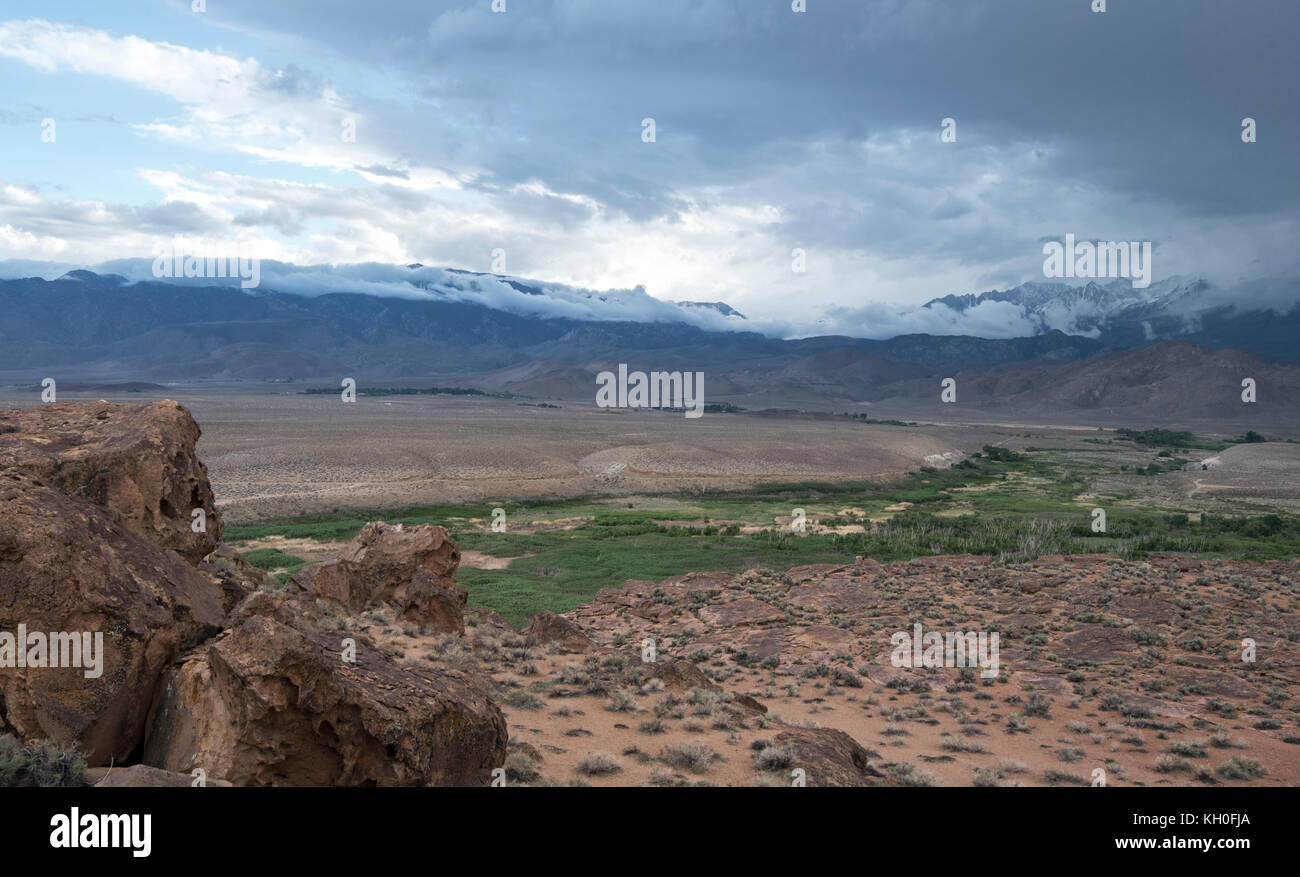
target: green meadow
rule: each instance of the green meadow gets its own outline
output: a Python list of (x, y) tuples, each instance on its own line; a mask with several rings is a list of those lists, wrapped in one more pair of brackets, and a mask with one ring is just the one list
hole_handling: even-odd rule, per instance
[[(514, 624), (525, 623), (538, 610), (566, 611), (590, 600), (599, 588), (618, 587), (628, 579), (656, 580), (698, 570), (786, 569), (808, 563), (849, 563), (859, 554), (885, 562), (930, 555), (975, 553), (1013, 564), (1044, 554), (1111, 552), (1136, 560), (1156, 551), (1253, 559), (1284, 559), (1300, 555), (1300, 517), (1267, 511), (1228, 514), (1191, 508), (1146, 508), (1140, 499), (1152, 484), (1186, 462), (1176, 456), (1184, 438), (1171, 447), (1136, 445), (1152, 459), (1135, 466), (1133, 452), (1031, 450), (1020, 454), (992, 446), (949, 469), (923, 469), (891, 483), (775, 483), (743, 491), (642, 496), (633, 500), (597, 497), (505, 503), (506, 532), (491, 531), (492, 505), (438, 506), (342, 514), (227, 528), (225, 537), (259, 567), (273, 571), (282, 582), (304, 564), (301, 558), (257, 543), (271, 535), (331, 542), (349, 539), (369, 520), (445, 526), (461, 548), (511, 560), (504, 570), (461, 566), (456, 580), (470, 590), (470, 604), (499, 611)], [(795, 509), (804, 509), (809, 532), (793, 533), (789, 521)], [(1093, 507), (1106, 509), (1106, 532), (1093, 532)], [(1105, 478), (1111, 494), (1094, 494), (1095, 485)]]

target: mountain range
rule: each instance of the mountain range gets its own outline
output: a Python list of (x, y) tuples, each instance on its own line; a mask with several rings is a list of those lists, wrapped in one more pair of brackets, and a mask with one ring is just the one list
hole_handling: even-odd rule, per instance
[[(1187, 349), (1200, 350), (1206, 363), (1225, 347), (1248, 361), (1233, 366), (1262, 374), (1276, 367), (1269, 360), (1300, 361), (1300, 310), (1270, 310), (1287, 291), (1275, 285), (1229, 294), (1200, 279), (1172, 278), (1137, 291), (1126, 280), (1079, 285), (1027, 283), (1012, 289), (934, 299), (921, 307), (961, 314), (994, 307), (1032, 327), (1026, 335), (1008, 338), (919, 334), (879, 338), (832, 335), (782, 340), (746, 328), (751, 322), (724, 302), (658, 302), (639, 289), (599, 293), (507, 277), (397, 265), (380, 281), (355, 281), (356, 293), (342, 280), (309, 288), (313, 273), (284, 274), (286, 292), (267, 283), (246, 292), (234, 282), (133, 280), (123, 274), (75, 270), (53, 280), (31, 277), (0, 281), (0, 380), (22, 384), (51, 374), (78, 381), (286, 381), (336, 383), (345, 375), (369, 382), (425, 380), (544, 398), (589, 398), (594, 374), (622, 361), (646, 368), (703, 370), (709, 372), (711, 397), (826, 409), (907, 397), (930, 398), (936, 376), (964, 373), (972, 390), (964, 397), (1006, 401), (1055, 368), (1060, 375), (1087, 374), (1077, 360), (1113, 362), (1125, 351), (1160, 348), (1162, 358), (1185, 358)], [(1067, 404), (1086, 407), (1087, 390), (1080, 390)], [(394, 278), (405, 277), (406, 292), (393, 294)], [(1129, 393), (1126, 404), (1145, 404)]]
[(973, 295), (951, 295), (929, 301), (922, 308), (946, 308), (962, 314), (982, 306), (1009, 305), (1012, 316), (1028, 324), (1036, 335), (1056, 331), (1097, 339), (1109, 350), (1125, 349), (1160, 340), (1184, 339), (1211, 349), (1235, 347), (1270, 358), (1295, 361), (1300, 358), (1300, 346), (1293, 341), (1300, 326), (1300, 283), (1255, 281), (1225, 291), (1202, 278), (1173, 277), (1138, 290), (1125, 278), (1102, 283), (1091, 281), (1075, 287), (1059, 283), (1026, 283), (1005, 291), (994, 291)]

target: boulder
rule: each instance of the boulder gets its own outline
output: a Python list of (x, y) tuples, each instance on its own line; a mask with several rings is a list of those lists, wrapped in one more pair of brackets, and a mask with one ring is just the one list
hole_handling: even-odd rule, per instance
[(872, 765), (870, 759), (878, 756), (865, 748), (845, 732), (831, 728), (812, 729), (794, 729), (783, 731), (774, 737), (774, 744), (779, 747), (790, 747), (794, 753), (794, 759), (787, 774), (797, 768), (804, 769), (806, 785), (816, 787), (863, 787), (879, 784), (872, 781), (886, 776)]
[[(18, 666), (14, 653), (6, 654), (0, 637), (0, 727), (25, 741), (52, 739), (63, 747), (76, 746), (92, 766), (126, 759), (141, 743), (148, 711), (164, 669), (174, 656), (218, 632), (224, 617), (221, 588), (173, 552), (160, 549), (105, 509), (73, 496), (26, 472), (12, 469), (0, 472), (0, 631), (15, 649), (20, 624), (28, 634), (74, 634), (92, 650), (81, 655), (82, 667)], [(100, 656), (101, 668), (87, 667), (93, 654)], [(75, 657), (70, 650), (59, 662)]]
[(254, 591), (260, 589), (280, 589), (274, 576), (252, 565), (239, 552), (224, 543), (199, 564), (198, 568), (219, 584), (223, 593), (223, 605), (227, 613)]
[(418, 568), (406, 585), (397, 586), (390, 601), (397, 607), (399, 620), (429, 627), (435, 633), (464, 633), (464, 618), (468, 597), (468, 590), (456, 584), (449, 578), (443, 579), (424, 568)]
[[(643, 680), (658, 679), (663, 683), (665, 689), (680, 692), (686, 692), (693, 688), (697, 688), (720, 693), (724, 692), (723, 688), (714, 682), (694, 663), (684, 658), (658, 662), (633, 664), (645, 671)], [(755, 698), (745, 694), (733, 694), (730, 703), (736, 710), (766, 715), (768, 708)]]
[(343, 631), (324, 632), (295, 600), (261, 600), (258, 606), (242, 606), (233, 614), (243, 621), (174, 666), (152, 715), (144, 752), (145, 763), (183, 774), (201, 766), (209, 776), (241, 786), (396, 786), (487, 785), (492, 769), (503, 765), (508, 737), (503, 714), (489, 696), (490, 681), (471, 666), (414, 668), (397, 662), (365, 643), (356, 643), (355, 663), (343, 660)]
[[(160, 401), (145, 405), (102, 403), (58, 403), (23, 409), (0, 410), (0, 469), (15, 468), (26, 470), (66, 493), (111, 510), (122, 523), (159, 547), (174, 550), (193, 565), (216, 548), (222, 536), (222, 519), (216, 508), (206, 468), (195, 453), (200, 428), (186, 408), (174, 401)], [(195, 533), (193, 510), (203, 509), (203, 531)]]
[[(127, 787), (170, 788), (195, 786), (198, 779), (191, 774), (173, 773), (141, 764), (124, 767), (102, 767), (88, 769), (85, 774), (86, 785), (103, 788)], [(230, 783), (219, 780), (204, 779), (204, 785), (219, 787), (230, 787)]]
[(534, 618), (531, 624), (524, 632), (530, 644), (558, 643), (567, 650), (578, 652), (585, 652), (594, 649), (594, 643), (577, 624), (562, 616), (547, 610), (542, 610)]
[(867, 615), (869, 610), (880, 605), (883, 600), (883, 594), (880, 588), (838, 576), (814, 579), (810, 583), (797, 585), (788, 592), (789, 600), (798, 606), (809, 606), (823, 610), (858, 615)]
[(430, 624), (439, 632), (464, 632), (463, 619), (468, 593), (454, 583), (454, 575), (461, 555), (443, 527), (428, 525), (410, 527), (394, 526), (381, 522), (367, 523), (337, 559), (304, 567), (293, 579), (294, 584), (318, 598), (340, 606), (355, 615), (373, 603), (393, 604), (401, 620), (423, 625)]
[(648, 665), (644, 664), (640, 665), (645, 671), (645, 679), (657, 679), (664, 683), (666, 690), (685, 691), (695, 687), (713, 691), (722, 690), (694, 663), (685, 659), (672, 659), (665, 661), (658, 661)]

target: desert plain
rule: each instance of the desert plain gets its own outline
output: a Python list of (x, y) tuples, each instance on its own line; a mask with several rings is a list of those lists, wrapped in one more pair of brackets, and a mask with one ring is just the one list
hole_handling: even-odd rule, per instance
[[(443, 526), (457, 547), (454, 580), (468, 591), (463, 628), (439, 631), (379, 605), (324, 620), (417, 676), (474, 668), (485, 675), (508, 728), (504, 781), (532, 785), (1294, 785), (1300, 782), (1300, 565), (1297, 561), (1300, 449), (1285, 433), (1248, 441), (1230, 432), (1126, 430), (1125, 424), (1044, 424), (1014, 420), (868, 422), (839, 414), (772, 410), (711, 413), (696, 421), (664, 411), (603, 411), (571, 402), (452, 396), (360, 397), (355, 403), (275, 385), (74, 391), (63, 398), (133, 403), (176, 397), (203, 428), (197, 447), (226, 527), (224, 543), (276, 599), (301, 587), (303, 571), (346, 554), (364, 521)], [(919, 624), (941, 631), (996, 631), (1002, 647), (994, 673), (966, 667), (902, 668), (891, 662), (891, 636)], [(0, 407), (30, 407), (31, 393), (10, 390)], [(1109, 514), (1110, 529), (1093, 527), (1097, 508)]]

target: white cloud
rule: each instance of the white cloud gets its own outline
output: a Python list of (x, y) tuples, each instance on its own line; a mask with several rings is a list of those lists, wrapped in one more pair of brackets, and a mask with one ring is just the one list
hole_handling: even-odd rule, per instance
[[(183, 107), (179, 123), (162, 120), (134, 124), (135, 130), (168, 139), (199, 139), (210, 146), (221, 145), (265, 159), (312, 167), (344, 169), (394, 160), (394, 156), (366, 139), (366, 115), (329, 83), (313, 79), (295, 69), (273, 70), (255, 60), (131, 36), (114, 36), (102, 30), (41, 20), (0, 22), (0, 54), (23, 62), (44, 73), (73, 72), (116, 80), (171, 98)], [(343, 141), (343, 120), (351, 119), (358, 132), (355, 142)]]

